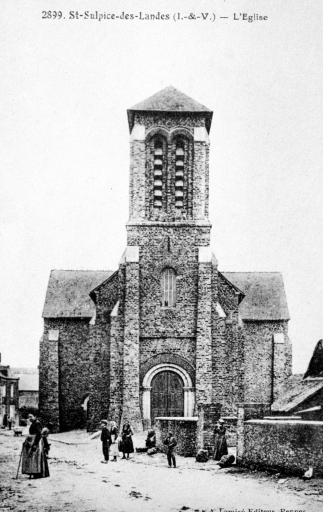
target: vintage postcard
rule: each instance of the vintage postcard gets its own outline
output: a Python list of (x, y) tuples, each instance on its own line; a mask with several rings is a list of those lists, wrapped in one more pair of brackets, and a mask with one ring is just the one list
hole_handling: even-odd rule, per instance
[(0, 198), (1, 320), (0, 361), (0, 510), (51, 512), (175, 512), (318, 512), (323, 504), (323, 316), (322, 171), (323, 101), (323, 6), (319, 0), (171, 0), (90, 0), (2, 0), (0, 7), (0, 132), (1, 176)]

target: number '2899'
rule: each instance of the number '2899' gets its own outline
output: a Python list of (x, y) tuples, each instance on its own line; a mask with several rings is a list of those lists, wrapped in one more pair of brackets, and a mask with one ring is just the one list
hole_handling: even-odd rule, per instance
[(62, 16), (62, 11), (42, 11), (42, 19), (53, 19), (57, 18), (60, 19)]

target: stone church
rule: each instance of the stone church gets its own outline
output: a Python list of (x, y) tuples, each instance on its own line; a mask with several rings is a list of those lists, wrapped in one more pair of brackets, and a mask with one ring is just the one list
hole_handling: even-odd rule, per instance
[(127, 418), (137, 430), (149, 427), (156, 417), (195, 417), (199, 407), (217, 407), (222, 416), (235, 417), (238, 404), (260, 404), (268, 406), (277, 398), (291, 372), (291, 345), (288, 335), (289, 313), (281, 274), (274, 272), (225, 272), (218, 270), (218, 262), (210, 247), (209, 192), (209, 136), (213, 113), (204, 106), (172, 87), (168, 87), (128, 110), (130, 138), (130, 207), (127, 225), (127, 246), (115, 271), (93, 271), (53, 270), (50, 276), (43, 313), (44, 331), (40, 344), (40, 414), (44, 422), (51, 422), (56, 430), (67, 430), (86, 426), (93, 430), (102, 418), (121, 422)]

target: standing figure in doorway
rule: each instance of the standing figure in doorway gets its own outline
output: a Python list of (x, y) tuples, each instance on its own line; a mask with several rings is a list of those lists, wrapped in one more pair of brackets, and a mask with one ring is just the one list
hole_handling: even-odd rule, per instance
[[(122, 433), (121, 438), (122, 436), (122, 441), (121, 443), (123, 455), (123, 459), (127, 458), (128, 459), (129, 459), (129, 455), (130, 453), (134, 453), (134, 448), (132, 438), (133, 434), (134, 436), (134, 431), (133, 429), (128, 421), (126, 421), (123, 426)], [(127, 457), (124, 456), (127, 455)]]
[(226, 438), (225, 433), (226, 433), (226, 429), (224, 425), (224, 420), (220, 419), (219, 420), (214, 431), (215, 436), (215, 440), (214, 457), (213, 455), (214, 460), (220, 460), (223, 455), (227, 455), (228, 453)]
[(117, 458), (119, 453), (118, 450), (118, 428), (116, 422), (112, 421), (110, 424), (110, 431), (111, 439), (110, 454), (112, 458), (113, 456), (113, 461), (117, 462)]
[(29, 429), (29, 434), (23, 443), (22, 454), (22, 474), (28, 474), (36, 478), (40, 478), (49, 477), (49, 471), (47, 459), (45, 452), (43, 439), (42, 436), (42, 426), (38, 419), (32, 413), (27, 416), (31, 423)]
[(108, 424), (107, 420), (102, 420), (101, 423), (101, 435), (102, 449), (104, 457), (103, 461), (100, 462), (104, 463), (108, 463), (109, 459), (109, 450), (111, 442), (111, 436), (110, 431), (108, 428)]

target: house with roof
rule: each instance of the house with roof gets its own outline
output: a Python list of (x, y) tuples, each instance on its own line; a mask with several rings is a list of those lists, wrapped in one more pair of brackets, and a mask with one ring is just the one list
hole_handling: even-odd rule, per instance
[(217, 170), (209, 170), (210, 132), (213, 114), (209, 109), (172, 87), (168, 87), (128, 110), (128, 120), (130, 135), (130, 172), (129, 177), (130, 205), (127, 226), (127, 246), (121, 257), (118, 268), (111, 271), (53, 270), (50, 275), (43, 312), (44, 331), (40, 344), (40, 374), (39, 407), (42, 420), (53, 424), (58, 431), (87, 426), (90, 430), (96, 428), (102, 418), (121, 422), (128, 419), (137, 431), (152, 425), (157, 417), (193, 417), (200, 410), (215, 410), (224, 416), (235, 416), (240, 403), (270, 406), (282, 391), (291, 372), (291, 345), (288, 335), (289, 315), (282, 276), (279, 272), (221, 272), (210, 244), (211, 223), (209, 217), (209, 175)]
[(299, 416), (302, 420), (317, 421), (323, 421), (323, 340), (319, 340), (315, 348), (307, 370), (305, 374), (301, 374), (293, 375), (288, 379), (285, 392), (280, 395), (273, 403), (271, 409), (273, 415), (286, 416)]
[[(15, 422), (17, 419), (19, 404), (19, 394), (18, 390), (19, 382), (19, 378), (11, 374), (10, 367), (0, 363), (0, 427), (6, 424), (7, 420), (11, 417)], [(1, 353), (0, 355), (0, 362), (1, 360)]]
[(30, 408), (34, 409), (38, 409), (39, 397), (39, 372), (38, 368), (23, 368), (11, 367), (11, 375), (14, 377), (19, 378), (19, 411), (27, 410)]

